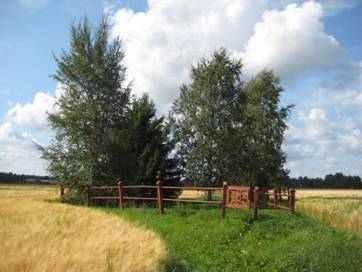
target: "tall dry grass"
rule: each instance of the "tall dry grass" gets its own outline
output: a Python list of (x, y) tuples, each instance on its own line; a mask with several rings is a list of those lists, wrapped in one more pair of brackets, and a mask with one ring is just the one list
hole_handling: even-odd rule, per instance
[(297, 190), (297, 199), (296, 209), (302, 211), (306, 214), (332, 226), (352, 231), (362, 237), (362, 190)]
[(166, 252), (165, 245), (155, 233), (135, 226), (122, 219), (94, 210), (83, 207), (78, 207), (51, 202), (59, 196), (55, 188), (34, 186), (0, 186), (0, 271), (148, 271), (158, 271), (165, 260)]

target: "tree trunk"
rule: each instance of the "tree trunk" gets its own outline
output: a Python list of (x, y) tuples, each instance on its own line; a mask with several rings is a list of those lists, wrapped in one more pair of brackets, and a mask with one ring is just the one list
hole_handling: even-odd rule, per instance
[(212, 200), (212, 192), (213, 191), (209, 190), (207, 192), (207, 200), (210, 201)]

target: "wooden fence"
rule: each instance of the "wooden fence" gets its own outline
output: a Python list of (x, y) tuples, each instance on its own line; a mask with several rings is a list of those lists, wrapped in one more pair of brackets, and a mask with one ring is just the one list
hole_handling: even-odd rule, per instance
[[(284, 194), (281, 193), (280, 189), (274, 189), (273, 192), (267, 192), (256, 190), (254, 192), (254, 213), (253, 217), (256, 221), (258, 217), (258, 209), (262, 207), (269, 207), (277, 209), (292, 212), (296, 211), (295, 210), (295, 191), (294, 189), (290, 189), (289, 188), (288, 193)], [(288, 202), (287, 206), (281, 204), (283, 197), (287, 197)], [(270, 200), (270, 196), (273, 196), (272, 203)]]
[[(290, 189), (287, 194), (282, 194), (279, 189), (274, 189), (273, 192), (266, 192), (258, 190), (253, 191), (250, 187), (242, 186), (230, 186), (224, 181), (222, 187), (189, 187), (163, 186), (161, 181), (157, 181), (156, 185), (123, 185), (120, 181), (117, 185), (111, 186), (87, 186), (87, 202), (89, 207), (93, 200), (118, 200), (119, 208), (124, 209), (126, 200), (157, 201), (160, 215), (164, 215), (164, 202), (178, 202), (212, 204), (221, 205), (221, 215), (224, 219), (226, 212), (226, 208), (251, 209), (252, 207), (251, 203), (253, 202), (254, 213), (253, 217), (256, 221), (258, 217), (258, 209), (265, 207), (269, 207), (290, 212), (294, 212), (295, 208), (295, 189)], [(166, 190), (170, 190), (207, 191), (221, 191), (222, 199), (220, 200), (200, 200), (194, 199), (172, 198), (163, 197), (163, 192)], [(134, 189), (154, 189), (157, 193), (157, 197), (126, 196), (124, 191)], [(104, 190), (107, 189), (115, 190), (115, 191), (113, 196), (100, 195), (95, 196), (91, 193), (98, 190)], [(288, 205), (286, 206), (281, 204), (283, 196), (288, 198)], [(64, 188), (61, 186), (61, 200), (64, 195)], [(270, 201), (270, 196), (273, 196), (271, 203)]]
[[(107, 200), (115, 199), (119, 201), (119, 207), (123, 209), (125, 208), (125, 201), (128, 200), (155, 201), (157, 201), (159, 210), (161, 216), (164, 212), (164, 202), (183, 202), (196, 203), (215, 204), (222, 205), (222, 217), (225, 217), (226, 198), (224, 196), (222, 201), (212, 200), (199, 200), (191, 199), (171, 198), (167, 198), (163, 197), (164, 190), (184, 190), (205, 191), (205, 192), (209, 191), (224, 190), (224, 187), (185, 187), (167, 186), (163, 186), (161, 181), (157, 181), (156, 185), (124, 185), (120, 182), (115, 186), (87, 186), (87, 193), (88, 205), (91, 205), (92, 200), (101, 199), (109, 199)], [(157, 197), (149, 197), (129, 196), (125, 196), (125, 191), (130, 189), (153, 189), (157, 191)], [(92, 191), (101, 189), (116, 189), (118, 192), (117, 196), (92, 196)]]

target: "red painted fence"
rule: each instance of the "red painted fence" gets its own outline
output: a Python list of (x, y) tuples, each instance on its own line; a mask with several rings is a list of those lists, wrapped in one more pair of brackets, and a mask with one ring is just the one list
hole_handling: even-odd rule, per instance
[[(111, 186), (87, 186), (87, 199), (88, 205), (91, 205), (91, 201), (99, 199), (110, 200), (114, 199), (119, 201), (119, 208), (125, 209), (125, 200), (157, 201), (160, 214), (161, 216), (164, 212), (164, 202), (182, 202), (195, 203), (214, 204), (221, 205), (221, 215), (224, 219), (226, 212), (226, 208), (251, 209), (251, 203), (253, 197), (254, 219), (255, 221), (258, 217), (258, 209), (265, 207), (269, 207), (286, 211), (294, 212), (295, 208), (295, 189), (290, 189), (287, 194), (282, 194), (279, 189), (275, 189), (272, 193), (257, 190), (253, 191), (249, 186), (230, 186), (224, 181), (222, 187), (185, 187), (163, 186), (161, 181), (157, 181), (156, 185), (123, 185), (120, 181), (117, 185)], [(210, 191), (221, 191), (222, 195), (222, 201), (212, 200), (199, 200), (191, 199), (169, 198), (163, 198), (163, 190), (179, 190)], [(125, 196), (125, 190), (140, 189), (153, 189), (157, 191), (157, 197), (149, 197)], [(92, 190), (112, 189), (118, 191), (117, 195), (113, 196), (92, 196)], [(280, 204), (283, 197), (288, 197), (288, 206), (284, 206)], [(64, 196), (64, 188), (61, 186), (61, 200)], [(269, 202), (270, 196), (273, 196), (273, 202)]]
[[(109, 199), (107, 200), (115, 199), (119, 200), (119, 207), (123, 209), (125, 208), (125, 200), (144, 200), (157, 201), (159, 209), (161, 216), (164, 212), (164, 207), (163, 202), (186, 202), (195, 203), (218, 204), (222, 204), (222, 217), (226, 216), (225, 215), (225, 198), (221, 201), (211, 200), (197, 200), (174, 198), (163, 198), (163, 190), (185, 190), (206, 191), (210, 191), (223, 190), (224, 187), (185, 187), (167, 186), (163, 186), (161, 181), (157, 181), (156, 185), (123, 185), (121, 182), (116, 185), (118, 186), (87, 186), (87, 193), (88, 205), (91, 205), (92, 200), (101, 199)], [(125, 196), (125, 190), (132, 189), (141, 189), (153, 189), (157, 190), (157, 197), (151, 197)], [(118, 196), (92, 196), (92, 190), (98, 190), (101, 189), (118, 189)], [(225, 184), (226, 188), (228, 186)]]
[[(282, 210), (292, 212), (296, 211), (295, 210), (295, 190), (293, 189), (289, 189), (287, 194), (282, 194), (279, 189), (274, 189), (273, 192), (267, 192), (256, 190), (254, 192), (254, 217), (253, 215), (254, 220), (257, 220), (258, 216), (258, 210), (259, 208), (264, 206)], [(282, 197), (287, 197), (288, 201), (288, 206), (281, 205), (280, 202), (282, 201)], [(270, 196), (273, 196), (273, 202), (269, 201)]]

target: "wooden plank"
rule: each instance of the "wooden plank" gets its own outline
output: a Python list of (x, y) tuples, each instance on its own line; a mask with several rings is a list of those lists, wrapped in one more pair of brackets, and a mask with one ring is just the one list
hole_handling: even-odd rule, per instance
[(226, 211), (227, 197), (228, 187), (227, 182), (223, 182), (222, 191), (222, 218), (225, 218)]
[(222, 188), (223, 187), (184, 187), (168, 186), (164, 186), (161, 188), (165, 189), (169, 189), (186, 190), (194, 190), (199, 191), (206, 190), (204, 191), (213, 190), (220, 190), (221, 192)]
[(258, 216), (258, 204), (259, 200), (258, 199), (259, 191), (255, 190), (254, 193), (254, 209), (253, 220), (257, 220)]
[(91, 196), (90, 199), (119, 199), (119, 196)]
[(161, 180), (158, 180), (156, 184), (157, 184), (157, 196), (158, 204), (161, 217), (162, 216), (164, 212), (163, 201), (162, 188), (162, 184)]
[(276, 205), (273, 203), (272, 203), (265, 201), (259, 200), (259, 204), (260, 203), (264, 204), (270, 207), (273, 207), (279, 209), (291, 211), (292, 210), (288, 207), (280, 205)]
[(290, 189), (289, 192), (288, 203), (289, 208), (293, 213), (295, 209), (295, 189)]
[(231, 190), (246, 191), (250, 191), (250, 187), (248, 186), (228, 186), (228, 189)]
[(88, 187), (93, 190), (93, 189), (97, 190), (95, 189), (115, 189), (119, 187), (117, 186), (91, 186), (93, 187)]
[(152, 188), (156, 189), (157, 187), (158, 186), (148, 185), (126, 185), (122, 187), (125, 188)]
[(247, 209), (249, 208), (247, 204), (247, 202), (242, 203), (244, 204), (238, 204), (232, 203), (234, 204), (228, 204), (226, 205), (228, 209), (229, 208), (243, 209)]
[(275, 207), (279, 205), (279, 195), (278, 197), (279, 193), (279, 192), (277, 188), (275, 189), (274, 190), (274, 203)]
[(144, 197), (130, 197), (124, 196), (123, 199), (130, 200), (158, 200), (158, 198)]
[[(268, 195), (273, 195), (274, 197), (275, 193), (273, 192), (274, 193), (265, 192), (261, 192), (260, 190), (259, 194)], [(278, 196), (290, 196), (290, 194), (275, 194)]]
[(163, 198), (163, 201), (180, 202), (198, 203), (202, 203), (215, 204), (222, 204), (222, 201), (215, 201), (199, 200), (182, 199), (167, 198)]
[(120, 181), (118, 184), (119, 200), (119, 207), (122, 209), (124, 209), (125, 205), (124, 207), (124, 191), (122, 182)]
[(90, 188), (89, 184), (86, 188), (87, 196), (87, 204), (89, 207), (91, 203), (90, 192)]
[(291, 211), (288, 207), (279, 205), (276, 205), (278, 206), (274, 206), (278, 209), (287, 210), (287, 211)]

